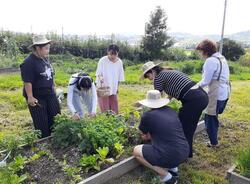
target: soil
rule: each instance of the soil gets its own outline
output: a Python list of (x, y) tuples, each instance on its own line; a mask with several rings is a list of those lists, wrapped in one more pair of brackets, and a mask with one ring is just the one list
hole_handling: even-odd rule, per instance
[[(44, 151), (49, 154), (47, 154), (32, 162), (25, 164), (24, 168), (20, 174), (28, 173), (29, 177), (25, 182), (25, 184), (31, 183), (33, 182), (41, 184), (51, 184), (59, 182), (65, 184), (70, 182), (71, 178), (63, 170), (62, 164), (66, 162), (69, 167), (79, 167), (79, 161), (82, 155), (81, 151), (75, 147), (70, 147), (62, 149), (58, 149), (53, 146), (51, 139), (48, 139), (36, 144), (34, 148), (32, 148), (25, 146), (19, 150), (18, 154), (20, 153), (24, 157), (29, 158), (40, 151)], [(99, 172), (91, 169), (87, 174), (83, 169), (79, 173), (82, 178), (87, 178)], [(116, 160), (113, 164), (120, 162), (120, 161), (127, 158), (126, 153), (125, 155)], [(112, 164), (103, 164), (100, 169), (103, 170), (111, 166)]]
[(48, 156), (43, 156), (36, 160), (25, 166), (24, 172), (28, 172), (31, 179), (24, 183), (27, 184), (31, 182), (35, 182), (41, 184), (46, 184), (58, 182), (65, 183), (69, 183), (70, 180), (69, 179), (65, 173), (61, 172), (60, 172), (62, 168), (54, 161), (49, 159)]

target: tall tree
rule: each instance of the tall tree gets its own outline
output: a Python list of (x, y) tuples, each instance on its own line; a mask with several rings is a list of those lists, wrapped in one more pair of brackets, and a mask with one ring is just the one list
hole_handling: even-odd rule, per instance
[(245, 54), (245, 52), (243, 48), (240, 44), (233, 40), (227, 39), (229, 38), (224, 38), (223, 40), (224, 46), (223, 44), (223, 49), (222, 54), (229, 60), (233, 61), (237, 61), (240, 57), (240, 56)]
[(148, 57), (148, 59), (159, 59), (161, 58), (164, 51), (165, 50), (172, 45), (173, 45), (173, 41), (171, 37), (167, 35), (167, 16), (164, 10), (159, 6), (157, 6), (155, 11), (151, 13), (149, 22), (146, 23), (145, 28), (145, 34), (142, 40), (141, 46), (143, 50)]

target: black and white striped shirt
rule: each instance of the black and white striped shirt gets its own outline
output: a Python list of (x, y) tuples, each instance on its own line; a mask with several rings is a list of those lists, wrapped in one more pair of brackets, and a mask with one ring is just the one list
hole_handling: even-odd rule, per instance
[(160, 91), (161, 93), (164, 89), (165, 93), (177, 99), (180, 99), (183, 94), (192, 87), (195, 83), (191, 80), (184, 74), (178, 71), (174, 70), (166, 70), (162, 71), (155, 77), (154, 82), (154, 87), (155, 89)]

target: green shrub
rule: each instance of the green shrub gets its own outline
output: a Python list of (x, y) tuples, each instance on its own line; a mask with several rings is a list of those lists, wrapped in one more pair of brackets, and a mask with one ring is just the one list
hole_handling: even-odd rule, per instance
[[(125, 130), (125, 119), (121, 116), (114, 115), (110, 114), (106, 115), (102, 114), (96, 117), (97, 118), (90, 119), (83, 131), (84, 131), (84, 138), (83, 140), (85, 144), (81, 144), (82, 146), (81, 147), (83, 151), (86, 151), (92, 153), (97, 149), (100, 147), (108, 147), (111, 155), (115, 155), (115, 152), (114, 147), (115, 143), (120, 142), (121, 144), (125, 142), (124, 132)], [(88, 145), (86, 145), (86, 140), (89, 140)]]
[(195, 73), (195, 68), (194, 64), (190, 62), (191, 63), (186, 63), (182, 65), (180, 69), (181, 69), (182, 72), (188, 75)]
[(228, 60), (233, 61), (237, 61), (240, 57), (241, 56), (245, 54), (245, 52), (241, 45), (237, 42), (233, 40), (227, 39), (229, 38), (224, 38), (223, 41), (223, 49), (222, 53)]
[(94, 154), (98, 148), (108, 147), (111, 155), (115, 155), (114, 147), (115, 143), (119, 143), (123, 144), (126, 140), (124, 133), (126, 129), (125, 128), (125, 120), (122, 116), (109, 114), (101, 114), (93, 118), (86, 118), (83, 120), (75, 121), (65, 115), (60, 115), (56, 116), (55, 120), (55, 124), (53, 134), (53, 142), (55, 146), (63, 148), (67, 147), (71, 145), (78, 145), (81, 150), (88, 154)]
[(240, 65), (248, 67), (250, 67), (250, 52), (249, 52), (244, 55), (240, 57), (239, 61)]
[(182, 61), (187, 60), (188, 57), (184, 49), (176, 48), (171, 48), (167, 50), (164, 53), (163, 59), (174, 61)]
[(57, 115), (55, 118), (55, 123), (52, 135), (53, 135), (53, 142), (55, 146), (56, 147), (65, 148), (71, 145), (75, 145), (79, 144), (82, 139), (83, 139), (82, 134), (82, 130), (85, 123), (84, 120), (79, 121), (75, 121), (72, 119), (71, 119), (65, 115)]
[(240, 171), (241, 174), (245, 176), (250, 178), (250, 145), (247, 146), (247, 147), (238, 154), (236, 161), (237, 167)]
[(192, 50), (189, 56), (187, 57), (192, 60), (196, 60), (201, 59), (201, 58), (197, 50)]

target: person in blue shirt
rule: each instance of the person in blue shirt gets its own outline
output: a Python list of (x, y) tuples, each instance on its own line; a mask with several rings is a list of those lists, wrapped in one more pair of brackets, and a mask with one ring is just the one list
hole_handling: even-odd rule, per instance
[(229, 96), (230, 92), (229, 71), (229, 67), (227, 61), (224, 56), (220, 54), (217, 50), (216, 43), (207, 39), (200, 42), (196, 48), (200, 53), (205, 60), (203, 67), (203, 71), (202, 78), (198, 85), (203, 88), (208, 86), (208, 93), (209, 101), (208, 105), (206, 109), (205, 118), (205, 122), (206, 128), (210, 141), (206, 146), (212, 147), (216, 147), (219, 145), (218, 141), (218, 136), (217, 138), (219, 124), (218, 115), (219, 114), (223, 113), (227, 103)]
[(141, 132), (141, 138), (144, 140), (150, 140), (152, 144), (145, 144), (134, 146), (133, 154), (136, 158), (140, 162), (146, 166), (153, 170), (159, 174), (163, 182), (167, 184), (173, 184), (177, 182), (178, 170), (178, 165), (185, 161), (188, 158), (190, 149), (189, 150), (189, 145), (185, 137), (183, 130), (182, 125), (178, 117), (177, 112), (166, 105), (170, 100), (166, 98), (161, 98), (161, 93), (157, 90), (151, 90), (147, 92), (147, 98), (138, 102), (146, 107), (150, 108), (150, 110), (143, 113), (139, 127), (139, 129)]

